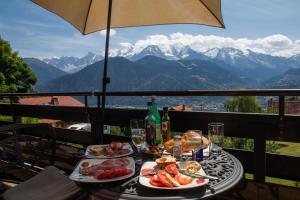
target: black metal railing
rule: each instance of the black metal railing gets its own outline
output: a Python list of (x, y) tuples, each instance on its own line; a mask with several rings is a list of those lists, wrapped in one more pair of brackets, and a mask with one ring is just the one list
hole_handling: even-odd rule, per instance
[[(290, 115), (285, 114), (285, 96), (300, 96), (300, 90), (290, 89), (277, 90), (269, 89), (257, 90), (210, 90), (176, 91), (154, 91), (132, 92), (107, 92), (107, 96), (213, 96), (277, 96), (279, 100), (278, 114), (214, 112), (205, 112), (201, 111), (195, 112), (170, 111), (170, 116), (172, 123), (171, 131), (184, 131), (187, 129), (202, 129), (205, 133), (207, 130), (207, 124), (214, 121), (225, 122), (225, 136), (245, 138), (252, 138), (254, 141), (254, 151), (249, 151), (233, 149), (226, 149), (241, 160), (245, 168), (246, 172), (254, 173), (254, 180), (260, 182), (265, 182), (265, 175), (294, 180), (300, 180), (300, 174), (298, 173), (300, 158), (296, 157), (266, 153), (266, 141), (269, 140), (300, 142), (300, 116)], [(0, 97), (33, 96), (85, 96), (85, 107), (53, 106), (27, 105), (13, 104), (0, 104), (0, 114), (15, 116), (23, 116), (41, 118), (46, 118), (78, 122), (89, 120), (92, 126), (92, 134), (77, 131), (61, 129), (57, 129), (58, 139), (87, 145), (93, 143), (93, 136), (102, 135), (104, 142), (113, 140), (116, 136), (99, 134), (100, 114), (100, 109), (93, 107), (88, 107), (87, 99), (90, 95), (98, 97), (103, 94), (99, 92), (84, 92), (82, 93), (44, 93), (22, 94), (0, 94)], [(146, 110), (142, 109), (129, 109), (107, 108), (105, 112), (105, 124), (121, 126), (129, 126), (129, 119), (134, 118), (143, 118), (146, 114)], [(128, 137), (118, 137), (119, 140), (129, 140)], [(76, 137), (73, 136), (76, 132)]]

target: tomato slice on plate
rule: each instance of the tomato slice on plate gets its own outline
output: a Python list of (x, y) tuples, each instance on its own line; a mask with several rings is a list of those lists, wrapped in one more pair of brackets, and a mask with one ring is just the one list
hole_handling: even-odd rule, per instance
[(184, 185), (190, 184), (192, 182), (192, 178), (181, 174), (177, 174), (174, 178), (179, 184)]
[(153, 176), (149, 174), (155, 169), (151, 168), (145, 168), (141, 170), (141, 175), (147, 178), (149, 178)]
[(173, 187), (173, 183), (168, 179), (170, 178), (167, 178), (166, 173), (165, 171), (159, 170), (157, 174), (158, 179), (164, 186), (169, 187)]
[(176, 164), (170, 164), (168, 165), (164, 168), (166, 172), (172, 175), (174, 175), (178, 174), (178, 169)]
[(157, 187), (167, 187), (159, 181), (156, 181), (152, 176), (150, 179), (150, 184)]

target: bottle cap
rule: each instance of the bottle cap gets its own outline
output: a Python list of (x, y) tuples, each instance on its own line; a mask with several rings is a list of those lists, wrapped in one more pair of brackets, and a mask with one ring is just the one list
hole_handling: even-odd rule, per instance
[(152, 104), (151, 100), (150, 102), (149, 100), (147, 103), (147, 106), (151, 106)]

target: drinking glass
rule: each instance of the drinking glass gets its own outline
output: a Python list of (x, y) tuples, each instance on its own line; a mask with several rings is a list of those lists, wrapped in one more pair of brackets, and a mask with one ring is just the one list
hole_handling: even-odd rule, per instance
[(189, 146), (192, 150), (193, 161), (194, 160), (196, 160), (196, 154), (202, 147), (202, 131), (200, 130), (192, 130), (188, 132), (191, 132), (191, 134), (188, 134), (187, 139), (188, 144)]
[(137, 119), (133, 119), (129, 121), (131, 122), (130, 123), (131, 135), (132, 142), (137, 149), (137, 163), (141, 163), (141, 159), (140, 156), (141, 152), (141, 148), (145, 142), (146, 135), (145, 134), (144, 124), (143, 120)]
[(209, 123), (208, 126), (208, 138), (210, 143), (209, 148), (209, 152), (212, 154), (220, 154), (223, 147), (224, 137), (224, 124), (222, 123), (215, 122), (213, 123)]

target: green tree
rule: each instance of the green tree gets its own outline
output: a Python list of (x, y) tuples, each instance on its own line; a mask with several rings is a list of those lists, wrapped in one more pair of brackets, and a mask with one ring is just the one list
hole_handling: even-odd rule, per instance
[(3, 93), (7, 92), (11, 93), (20, 92), (28, 92), (32, 90), (32, 85), (34, 85), (35, 84), (37, 80), (35, 75), (29, 66), (23, 61), (21, 57), (19, 57), (17, 52), (13, 52), (11, 47), (9, 43), (5, 41), (0, 37), (0, 92)]
[(257, 98), (256, 96), (236, 96), (238, 97), (234, 97), (225, 101), (224, 106), (227, 111), (232, 112), (246, 112), (261, 113), (263, 110), (260, 104), (260, 102)]
[[(237, 96), (225, 101), (224, 106), (228, 112), (242, 112), (255, 113), (259, 113), (263, 112), (263, 110), (259, 101), (256, 96)], [(253, 140), (245, 138), (226, 138), (225, 143), (227, 146), (239, 149), (253, 150), (254, 146)], [(277, 142), (273, 141), (267, 141), (266, 145), (267, 151), (268, 152), (270, 152), (275, 153), (280, 147)]]

